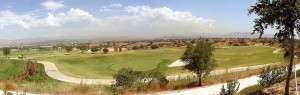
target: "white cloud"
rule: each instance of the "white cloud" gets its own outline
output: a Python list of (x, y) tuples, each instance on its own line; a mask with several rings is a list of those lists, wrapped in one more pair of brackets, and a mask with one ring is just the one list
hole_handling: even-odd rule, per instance
[(195, 16), (189, 12), (175, 11), (171, 9), (166, 7), (154, 8), (147, 6), (127, 6), (124, 11), (128, 14), (125, 15), (113, 16), (102, 18), (98, 18), (94, 16), (88, 12), (77, 8), (72, 8), (68, 11), (60, 13), (52, 12), (48, 13), (48, 16), (44, 18), (38, 18), (33, 15), (35, 14), (22, 14), (20, 15), (8, 10), (6, 11), (0, 11), (0, 25), (2, 26), (2, 30), (6, 30), (6, 26), (19, 26), (29, 30), (37, 35), (42, 35), (50, 37), (53, 36), (117, 36), (136, 36), (143, 37), (166, 36), (179, 35), (189, 33), (201, 33), (205, 32), (210, 29), (212, 29), (215, 22), (215, 20), (211, 19), (206, 19)]
[(212, 25), (215, 21), (211, 19), (205, 19), (193, 16), (190, 12), (186, 12), (174, 11), (166, 7), (156, 8), (152, 8), (148, 6), (129, 6), (125, 8), (125, 11), (136, 16), (137, 16), (150, 19), (163, 21), (170, 22), (170, 21), (179, 22), (183, 24), (197, 24), (202, 25), (206, 27), (207, 27), (206, 25), (212, 26)]
[(113, 11), (106, 6), (104, 6), (98, 11), (103, 12), (108, 12)]
[(122, 7), (122, 5), (118, 3), (114, 4), (111, 4), (110, 7)]
[(42, 6), (49, 10), (56, 10), (60, 8), (65, 7), (65, 4), (64, 6), (63, 1), (55, 1), (49, 0), (51, 1), (48, 1), (41, 3)]
[(112, 4), (108, 6), (104, 6), (98, 10), (101, 12), (109, 12), (113, 11), (112, 8), (117, 8), (122, 7), (122, 5), (118, 3), (114, 3), (116, 4)]
[(18, 15), (13, 12), (9, 10), (5, 10), (7, 11), (0, 11), (0, 23), (2, 27), (10, 25), (17, 25), (27, 29), (29, 29), (31, 25), (30, 24), (33, 19), (34, 18), (30, 15)]

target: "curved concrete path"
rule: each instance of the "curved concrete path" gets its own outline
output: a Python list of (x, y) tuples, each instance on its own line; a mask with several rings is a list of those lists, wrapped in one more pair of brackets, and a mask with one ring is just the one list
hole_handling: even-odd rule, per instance
[(50, 62), (44, 61), (38, 61), (37, 63), (43, 64), (44, 65), (46, 74), (50, 77), (61, 81), (73, 83), (77, 83), (92, 84), (104, 84), (109, 85), (114, 83), (114, 80), (112, 79), (84, 79), (68, 76), (60, 72), (57, 68), (55, 64)]
[[(227, 84), (225, 83), (218, 83), (220, 84), (209, 85), (211, 86), (199, 87), (184, 90), (170, 91), (156, 93), (155, 95), (218, 95), (221, 90), (222, 86), (224, 85), (226, 89)], [(256, 75), (246, 78), (240, 79), (238, 80), (240, 84), (239, 91), (240, 91), (245, 88), (250, 86), (258, 84), (258, 80), (261, 79)], [(292, 70), (300, 70), (300, 64), (296, 64), (298, 65), (295, 65), (295, 69)]]

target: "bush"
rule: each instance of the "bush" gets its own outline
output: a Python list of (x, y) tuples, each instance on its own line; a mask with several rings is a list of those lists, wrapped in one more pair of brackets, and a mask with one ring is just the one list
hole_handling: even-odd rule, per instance
[(133, 50), (137, 50), (139, 48), (137, 46), (133, 46), (132, 48)]
[(71, 90), (74, 92), (84, 94), (91, 90), (91, 87), (85, 84), (80, 83), (80, 85), (78, 86), (73, 87)]
[[(253, 95), (253, 93), (261, 92), (264, 88), (264, 87), (258, 84), (259, 85), (255, 85), (247, 87), (241, 90), (238, 94), (239, 95)], [(256, 95), (255, 93), (254, 95)]]
[(119, 86), (127, 89), (131, 88), (130, 89), (136, 88), (133, 86), (137, 86), (134, 84), (139, 84), (137, 83), (142, 81), (143, 78), (144, 80), (144, 74), (142, 72), (138, 71), (133, 71), (132, 68), (123, 68), (119, 70), (113, 77), (114, 77), (116, 81), (115, 86), (119, 87)]
[(234, 80), (228, 80), (227, 83), (227, 89), (225, 89), (224, 84), (221, 89), (220, 95), (233, 95), (238, 91), (240, 84), (238, 81)]
[(110, 51), (106, 48), (104, 48), (103, 51), (104, 53), (108, 53)]
[(150, 79), (148, 83), (147, 82), (149, 88), (151, 85), (156, 85), (157, 84), (162, 88), (166, 87), (166, 85), (170, 82), (166, 79), (166, 75), (165, 77), (161, 72), (152, 72), (148, 74), (148, 78)]
[[(106, 92), (103, 92), (103, 95), (123, 95), (125, 93), (123, 89), (121, 87), (117, 87), (117, 86), (112, 85), (110, 86), (104, 86), (104, 91)], [(102, 92), (101, 91), (101, 93), (102, 93)]]
[(92, 47), (91, 50), (93, 53), (97, 52), (98, 51), (98, 47)]
[(157, 45), (153, 45), (152, 44), (151, 49), (158, 49), (160, 47)]
[(268, 87), (273, 84), (281, 82), (285, 79), (286, 73), (286, 68), (278, 68), (276, 65), (272, 70), (270, 66), (262, 68), (261, 67), (261, 72), (258, 77), (262, 79), (258, 80), (259, 84), (263, 86), (264, 87)]

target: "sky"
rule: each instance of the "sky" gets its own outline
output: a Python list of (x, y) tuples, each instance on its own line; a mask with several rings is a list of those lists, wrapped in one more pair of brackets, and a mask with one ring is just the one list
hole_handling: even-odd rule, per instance
[(255, 15), (248, 15), (248, 9), (255, 4), (256, 0), (2, 0), (0, 4), (0, 39), (11, 39), (34, 38), (68, 37), (119, 37), (145, 37), (149, 38), (153, 37), (172, 36), (180, 36), (210, 33), (215, 34), (223, 34), (233, 32), (253, 32), (253, 20), (258, 17)]

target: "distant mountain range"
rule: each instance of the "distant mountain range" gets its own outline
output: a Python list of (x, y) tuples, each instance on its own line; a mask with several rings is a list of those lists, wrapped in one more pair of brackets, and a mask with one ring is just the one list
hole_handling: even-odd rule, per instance
[[(115, 41), (131, 41), (144, 40), (163, 39), (176, 39), (193, 38), (197, 38), (201, 37), (206, 38), (258, 38), (260, 34), (256, 33), (254, 35), (250, 34), (253, 32), (233, 32), (231, 33), (223, 34), (209, 33), (201, 34), (197, 34), (189, 36), (167, 36), (152, 38), (148, 38), (130, 37), (80, 37), (82, 38), (76, 37), (62, 37), (44, 38), (28, 38), (22, 39), (10, 40), (0, 39), (0, 46), (5, 46), (24, 45), (42, 45), (61, 44), (65, 43), (84, 42), (91, 42)], [(272, 38), (275, 36), (272, 34), (264, 34), (263, 37), (266, 38)]]

